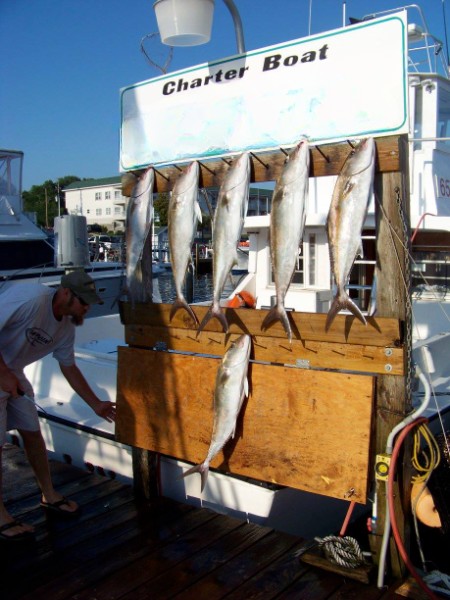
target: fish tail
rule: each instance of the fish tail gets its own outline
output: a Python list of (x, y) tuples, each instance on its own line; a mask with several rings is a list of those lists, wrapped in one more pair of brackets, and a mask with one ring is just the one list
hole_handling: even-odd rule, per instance
[(266, 316), (261, 326), (262, 330), (266, 329), (274, 322), (279, 320), (282, 324), (290, 343), (292, 342), (292, 332), (287, 313), (283, 305), (278, 303), (273, 307), (271, 308), (269, 312)]
[(190, 316), (197, 326), (200, 324), (197, 317), (193, 311), (191, 307), (184, 298), (176, 298), (172, 306), (170, 313), (170, 322), (174, 316), (179, 309), (183, 309), (187, 311)]
[(197, 332), (197, 336), (201, 332), (209, 321), (213, 318), (217, 318), (222, 325), (225, 333), (228, 333), (229, 328), (227, 319), (225, 315), (222, 311), (218, 303), (213, 303), (210, 307), (208, 311), (201, 322)]
[(152, 301), (152, 278), (145, 273), (141, 260), (139, 260), (130, 276), (127, 276), (126, 291), (129, 300), (132, 304), (150, 302)]
[(329, 329), (336, 315), (342, 310), (346, 309), (348, 310), (365, 325), (368, 323), (358, 307), (348, 295), (345, 291), (338, 292), (334, 298), (331, 306), (328, 313), (325, 328), (326, 332)]
[(195, 465), (182, 474), (180, 478), (184, 478), (194, 473), (200, 473), (201, 477), (201, 491), (202, 493), (206, 484), (209, 472), (209, 465), (204, 463), (200, 463), (202, 464)]

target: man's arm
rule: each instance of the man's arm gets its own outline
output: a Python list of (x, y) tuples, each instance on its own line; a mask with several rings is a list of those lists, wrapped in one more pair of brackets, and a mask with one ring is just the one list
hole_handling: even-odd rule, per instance
[(59, 363), (61, 371), (72, 388), (92, 409), (97, 415), (105, 419), (109, 422), (113, 422), (115, 419), (115, 404), (109, 401), (103, 401), (98, 398), (91, 388), (80, 370), (76, 364), (69, 366), (65, 366)]

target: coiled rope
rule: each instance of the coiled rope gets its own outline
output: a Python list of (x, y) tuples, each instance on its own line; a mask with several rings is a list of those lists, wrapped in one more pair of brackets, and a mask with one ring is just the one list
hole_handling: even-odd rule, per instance
[(352, 537), (346, 536), (344, 537), (329, 535), (319, 541), (319, 546), (329, 561), (347, 568), (355, 568), (367, 564), (357, 540)]

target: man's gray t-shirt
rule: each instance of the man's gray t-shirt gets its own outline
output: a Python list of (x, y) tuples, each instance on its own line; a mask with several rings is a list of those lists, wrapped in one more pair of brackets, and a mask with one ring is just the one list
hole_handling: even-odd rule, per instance
[(6, 364), (16, 372), (21, 372), (24, 367), (38, 360), (52, 352), (55, 359), (64, 366), (70, 366), (75, 363), (74, 352), (75, 326), (66, 315), (59, 321), (54, 317), (52, 307), (52, 300), (56, 290), (40, 284), (18, 283), (10, 286), (0, 294), (0, 351)]

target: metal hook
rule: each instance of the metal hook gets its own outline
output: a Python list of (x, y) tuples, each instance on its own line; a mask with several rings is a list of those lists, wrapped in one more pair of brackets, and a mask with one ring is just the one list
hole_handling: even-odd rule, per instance
[(344, 498), (350, 498), (355, 495), (356, 491), (355, 492), (355, 488), (352, 487), (344, 494)]
[(158, 170), (156, 169), (154, 169), (156, 173), (157, 173), (167, 181), (170, 181), (170, 177), (165, 176), (165, 175)]
[(216, 175), (216, 172), (209, 168), (203, 163), (199, 161), (198, 161), (200, 166), (209, 172), (213, 175)]
[(269, 168), (269, 165), (264, 163), (257, 155), (252, 152), (250, 152), (250, 155), (254, 158), (259, 162), (267, 169)]
[(316, 149), (319, 153), (325, 160), (328, 164), (330, 162), (330, 158), (326, 155), (324, 153), (319, 146), (316, 146)]

